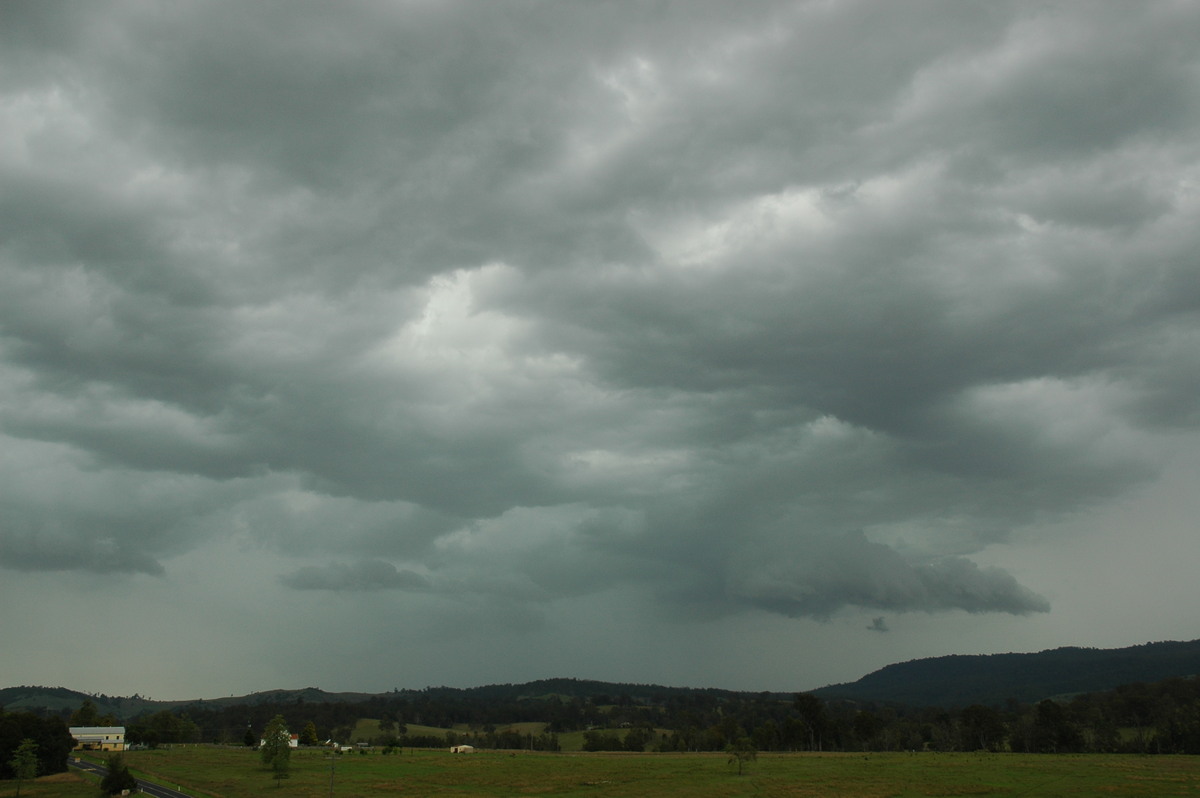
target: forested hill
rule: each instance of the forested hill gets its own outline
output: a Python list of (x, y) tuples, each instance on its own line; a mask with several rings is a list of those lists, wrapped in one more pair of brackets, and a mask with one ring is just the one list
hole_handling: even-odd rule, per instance
[(100, 715), (125, 720), (151, 712), (199, 707), (248, 706), (313, 703), (357, 703), (373, 698), (373, 693), (331, 693), (315, 688), (268, 690), (247, 695), (208, 699), (178, 700), (161, 701), (135, 694), (130, 697), (86, 693), (61, 687), (20, 686), (0, 689), (0, 709), (11, 711), (33, 711), (40, 714), (57, 714), (66, 715), (79, 708), (83, 701), (90, 701)]
[(136, 695), (128, 697), (93, 695), (62, 687), (20, 686), (0, 689), (0, 709), (11, 711), (31, 711), (41, 714), (53, 715), (60, 714), (65, 715), (79, 708), (84, 700), (91, 700), (102, 715), (109, 715), (119, 718), (135, 716), (149, 709), (160, 709), (173, 707), (175, 702), (153, 702)]
[(999, 705), (1011, 699), (1029, 703), (1050, 697), (1101, 691), (1136, 682), (1155, 682), (1166, 678), (1200, 674), (1200, 640), (1184, 642), (1158, 642), (1120, 649), (1099, 649), (1066, 647), (1034, 653), (1016, 653), (985, 655), (955, 655), (915, 660), (888, 666), (851, 683), (835, 684), (811, 692), (825, 699), (839, 698), (900, 703), (912, 706), (964, 707), (972, 704)]
[[(924, 659), (891, 665), (851, 683), (837, 684), (810, 691), (821, 698), (893, 703), (919, 707), (963, 707), (975, 704), (997, 706), (1012, 700), (1028, 704), (1046, 698), (1109, 690), (1122, 685), (1200, 674), (1200, 640), (1185, 642), (1161, 642), (1121, 649), (1062, 648), (1027, 654), (958, 655)], [(313, 688), (267, 691), (241, 696), (191, 700), (157, 701), (138, 695), (123, 697), (84, 693), (60, 687), (13, 687), (0, 689), (0, 709), (23, 710), (66, 717), (88, 699), (100, 714), (124, 721), (159, 711), (187, 712), (196, 717), (238, 707), (261, 708), (263, 713), (281, 706), (315, 705), (372, 706), (400, 701), (475, 709), (478, 713), (499, 717), (503, 712), (583, 701), (592, 705), (631, 705), (656, 706), (692, 702), (762, 700), (789, 701), (795, 693), (741, 693), (728, 690), (617, 683), (561, 678), (517, 684), (500, 684), (471, 688), (427, 687), (421, 690), (396, 690), (385, 694), (332, 693)]]
[(67, 716), (88, 700), (101, 716), (109, 716), (123, 721), (159, 711), (206, 713), (239, 707), (260, 708), (265, 712), (281, 706), (337, 704), (359, 707), (397, 701), (434, 701), (454, 706), (501, 707), (531, 702), (539, 706), (545, 701), (569, 702), (579, 700), (596, 704), (659, 704), (671, 699), (702, 697), (714, 700), (726, 700), (748, 695), (768, 696), (776, 700), (790, 700), (795, 693), (747, 693), (711, 688), (667, 687), (650, 684), (626, 684), (568, 678), (554, 678), (518, 684), (503, 683), (470, 688), (428, 687), (419, 690), (399, 689), (383, 694), (328, 692), (315, 688), (269, 690), (246, 695), (207, 699), (159, 701), (138, 695), (124, 697), (85, 693), (61, 687), (20, 686), (0, 689), (0, 709), (33, 711), (39, 714)]

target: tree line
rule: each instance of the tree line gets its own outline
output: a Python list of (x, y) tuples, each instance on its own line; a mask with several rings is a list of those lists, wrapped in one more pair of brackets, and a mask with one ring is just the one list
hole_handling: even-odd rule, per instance
[[(162, 711), (137, 720), (129, 729), (160, 742), (241, 742), (252, 729), (256, 735), (278, 713), (297, 731), (312, 725), (315, 738), (348, 741), (359, 717), (381, 718), (380, 733), (369, 741), (382, 745), (430, 747), (467, 743), (480, 747), (557, 750), (559, 733), (585, 731), (585, 747), (596, 750), (722, 751), (745, 737), (760, 751), (970, 751), (1200, 753), (1200, 680), (1174, 678), (1150, 684), (1134, 683), (1108, 691), (1034, 703), (975, 704), (959, 708), (917, 708), (880, 702), (822, 699), (807, 693), (791, 696), (692, 690), (577, 696), (548, 695), (535, 698), (515, 698), (442, 688), (418, 692), (387, 694), (355, 703), (291, 703), (232, 707), (192, 707), (186, 715)], [(510, 724), (529, 721), (546, 723), (544, 733), (531, 736), (502, 728)], [(409, 732), (406, 724), (460, 728), (448, 736)]]
[[(438, 747), (466, 743), (483, 748), (559, 750), (558, 734), (583, 731), (585, 749), (639, 751), (724, 751), (748, 744), (758, 751), (951, 751), (1200, 753), (1200, 679), (1174, 678), (1150, 684), (1132, 683), (1113, 690), (1033, 703), (974, 704), (959, 708), (918, 708), (880, 702), (822, 699), (807, 693), (792, 695), (677, 689), (612, 694), (516, 696), (498, 691), (481, 692), (443, 688), (385, 694), (361, 702), (321, 703), (297, 700), (236, 706), (197, 703), (184, 710), (154, 712), (126, 720), (127, 741), (147, 746), (203, 742), (257, 746), (271, 720), (277, 716), (309, 746), (331, 739), (347, 743), (359, 718), (378, 719), (378, 733), (368, 741), (384, 747)], [(73, 743), (61, 716), (24, 712), (0, 714), (0, 777), (13, 778), (12, 757), (23, 740), (36, 741), (40, 775), (62, 771)], [(91, 715), (86, 704), (70, 716), (73, 725), (116, 725), (118, 718)], [(546, 724), (540, 734), (521, 733), (504, 727), (529, 720)], [(437, 735), (410, 728), (409, 724), (457, 729)]]
[(7, 712), (0, 710), (0, 779), (30, 778), (28, 764), (32, 755), (32, 770), (35, 775), (41, 776), (64, 772), (67, 768), (67, 758), (75, 743), (62, 719), (55, 717), (43, 717), (31, 712)]

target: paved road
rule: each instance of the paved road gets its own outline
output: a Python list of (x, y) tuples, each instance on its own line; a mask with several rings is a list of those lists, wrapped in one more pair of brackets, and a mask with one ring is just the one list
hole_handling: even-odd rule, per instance
[[(158, 798), (192, 798), (188, 794), (172, 788), (137, 779), (137, 784), (140, 792)], [(93, 773), (102, 777), (108, 773), (106, 768), (86, 760), (71, 757), (67, 760), (69, 765), (80, 770)]]

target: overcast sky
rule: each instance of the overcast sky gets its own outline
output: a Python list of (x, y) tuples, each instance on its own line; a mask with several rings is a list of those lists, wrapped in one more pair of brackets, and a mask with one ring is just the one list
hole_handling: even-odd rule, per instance
[(171, 699), (307, 686), (362, 691), (515, 682), (554, 676), (754, 690), (807, 690), (915, 657), (1199, 638), (1200, 329), (1200, 4), (1192, 2), (400, 2), (30, 2), (0, 4), (0, 687), (35, 683)]

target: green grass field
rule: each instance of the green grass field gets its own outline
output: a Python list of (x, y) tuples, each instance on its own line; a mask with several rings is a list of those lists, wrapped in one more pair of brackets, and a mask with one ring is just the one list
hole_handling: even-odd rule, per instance
[[(379, 721), (374, 719), (360, 719), (355, 725), (348, 743), (369, 742), (383, 736), (378, 726)], [(437, 727), (411, 723), (405, 725), (407, 735), (424, 735), (442, 738), (449, 732), (465, 733), (471, 730), (469, 726), (464, 724), (454, 728)], [(519, 729), (530, 727), (544, 728), (546, 724), (542, 723), (532, 723), (528, 724), (514, 724), (497, 727), (497, 731), (510, 728)]]
[[(334, 758), (334, 795), (348, 798), (390, 795), (466, 797), (503, 796), (593, 796), (731, 798), (742, 796), (878, 796), (1200, 796), (1200, 757), (1109, 755), (917, 754), (762, 754), (740, 778), (721, 754), (560, 754), (482, 751), (464, 756), (429, 750), (406, 750), (402, 755), (348, 754)], [(277, 787), (253, 750), (199, 746), (127, 753), (127, 760), (138, 774), (209, 798), (246, 798), (263, 795), (315, 798), (329, 795), (330, 759), (318, 749), (293, 752), (290, 778)], [(96, 795), (95, 782), (54, 777), (23, 786), (22, 795), (37, 798), (69, 798)], [(0, 798), (16, 795), (14, 783), (0, 785)]]

